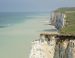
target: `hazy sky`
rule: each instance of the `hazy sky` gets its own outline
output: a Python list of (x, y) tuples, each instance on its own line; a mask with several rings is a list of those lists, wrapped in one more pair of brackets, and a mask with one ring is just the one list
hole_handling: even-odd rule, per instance
[(20, 12), (18, 11), (22, 12), (26, 12), (29, 11), (27, 12), (36, 11), (50, 11), (59, 7), (65, 7), (70, 6), (74, 7), (75, 5), (75, 0), (0, 0), (0, 12), (5, 12), (9, 11), (10, 13), (10, 11), (15, 12), (15, 11)]

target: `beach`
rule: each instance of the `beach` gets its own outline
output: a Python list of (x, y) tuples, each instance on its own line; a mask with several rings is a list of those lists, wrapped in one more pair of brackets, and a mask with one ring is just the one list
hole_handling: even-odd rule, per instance
[(0, 28), (0, 48), (1, 46), (0, 50), (0, 54), (1, 54), (0, 58), (29, 58), (29, 54), (31, 49), (31, 42), (36, 39), (37, 39), (41, 38), (39, 36), (42, 30), (43, 31), (45, 29), (50, 29), (55, 28), (53, 26), (49, 26), (48, 24), (50, 19), (50, 16), (48, 15), (46, 16), (35, 16), (35, 18), (27, 21), (23, 21), (22, 23), (16, 24), (12, 26), (4, 28)]

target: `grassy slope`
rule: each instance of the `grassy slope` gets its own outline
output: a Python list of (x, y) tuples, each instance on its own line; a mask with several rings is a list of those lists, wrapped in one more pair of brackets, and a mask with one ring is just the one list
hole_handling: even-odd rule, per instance
[(62, 33), (60, 34), (68, 34), (75, 35), (75, 7), (67, 7), (69, 8), (65, 7), (67, 8), (60, 8), (55, 11), (60, 12), (61, 12), (66, 14), (66, 18), (64, 19), (66, 19), (66, 23), (64, 27), (65, 28), (62, 28), (60, 32)]

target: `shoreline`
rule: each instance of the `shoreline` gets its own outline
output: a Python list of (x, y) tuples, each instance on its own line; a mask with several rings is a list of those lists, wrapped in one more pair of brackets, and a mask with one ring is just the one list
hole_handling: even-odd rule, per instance
[[(3, 52), (2, 55), (7, 55), (3, 57), (6, 57), (8, 56), (11, 58), (11, 57), (14, 58), (16, 57), (17, 58), (29, 58), (29, 54), (31, 46), (31, 42), (34, 40), (39, 38), (39, 35), (42, 29), (43, 30), (45, 28), (49, 27), (43, 24), (49, 22), (45, 20), (49, 20), (49, 17), (48, 19), (49, 16), (43, 16), (45, 17), (41, 16), (43, 17), (40, 16), (40, 18), (36, 17), (35, 19), (32, 19), (22, 23), (21, 25), (21, 23), (19, 24), (13, 25), (15, 26), (10, 26), (5, 28), (1, 28), (0, 31), (0, 42), (1, 46), (0, 51)], [(12, 56), (9, 56), (10, 54)], [(8, 52), (10, 53), (7, 53)]]

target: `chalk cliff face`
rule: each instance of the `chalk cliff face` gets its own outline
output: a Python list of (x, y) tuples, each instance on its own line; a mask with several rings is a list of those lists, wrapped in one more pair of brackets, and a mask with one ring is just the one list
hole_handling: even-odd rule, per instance
[(75, 40), (64, 40), (66, 41), (58, 42), (56, 45), (54, 58), (75, 58)]
[[(30, 56), (30, 58), (54, 58), (55, 49), (56, 41), (54, 37), (45, 38), (43, 35), (40, 39), (33, 42), (31, 51)], [(51, 38), (51, 39), (50, 40), (50, 38)]]
[(32, 43), (32, 47), (30, 55), (30, 58), (75, 58), (75, 40), (71, 40), (65, 39), (67, 40), (62, 40), (58, 41), (58, 39), (53, 36), (48, 38), (42, 37), (40, 38), (42, 39), (37, 40)]
[(59, 31), (62, 27), (63, 28), (65, 21), (64, 20), (65, 16), (66, 15), (58, 12), (53, 12), (50, 20), (51, 20), (51, 25), (54, 25), (56, 29), (57, 28)]

